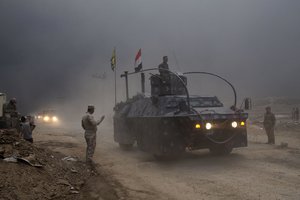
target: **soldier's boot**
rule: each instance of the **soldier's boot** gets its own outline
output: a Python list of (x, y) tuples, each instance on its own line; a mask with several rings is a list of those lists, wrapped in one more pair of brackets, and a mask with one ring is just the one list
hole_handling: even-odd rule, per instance
[(91, 171), (92, 174), (97, 175), (98, 173), (97, 168), (97, 164), (91, 159), (90, 159), (86, 161), (87, 166)]

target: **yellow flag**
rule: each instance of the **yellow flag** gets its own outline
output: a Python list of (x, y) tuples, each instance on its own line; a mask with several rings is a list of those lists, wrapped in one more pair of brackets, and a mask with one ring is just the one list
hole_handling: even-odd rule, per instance
[(111, 59), (111, 68), (114, 72), (116, 65), (116, 51), (114, 47)]

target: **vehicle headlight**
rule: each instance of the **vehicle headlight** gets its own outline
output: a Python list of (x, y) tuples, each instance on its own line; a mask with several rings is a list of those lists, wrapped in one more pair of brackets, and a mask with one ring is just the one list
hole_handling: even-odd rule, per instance
[(241, 126), (245, 126), (245, 122), (243, 121), (241, 122), (240, 123)]
[(55, 116), (53, 116), (52, 119), (55, 123), (56, 122), (58, 121), (58, 118)]
[(48, 122), (50, 118), (47, 116), (46, 116), (42, 119), (47, 122), (47, 120)]
[(210, 130), (212, 128), (212, 124), (210, 123), (206, 123), (205, 127), (206, 127), (207, 130)]
[(198, 129), (202, 128), (201, 127), (201, 126), (198, 122), (196, 125), (195, 123), (195, 128)]
[(237, 128), (238, 124), (236, 121), (233, 121), (231, 124), (231, 125), (233, 128)]

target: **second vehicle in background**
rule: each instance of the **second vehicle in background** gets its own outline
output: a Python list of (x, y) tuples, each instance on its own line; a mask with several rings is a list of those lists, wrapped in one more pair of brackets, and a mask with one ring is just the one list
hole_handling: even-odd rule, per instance
[(48, 110), (44, 110), (36, 116), (37, 121), (47, 123), (58, 123), (59, 121), (58, 117), (57, 116), (56, 111), (53, 109), (46, 109)]

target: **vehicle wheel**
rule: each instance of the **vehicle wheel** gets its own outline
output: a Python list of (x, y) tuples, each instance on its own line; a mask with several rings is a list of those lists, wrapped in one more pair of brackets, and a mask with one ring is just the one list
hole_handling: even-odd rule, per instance
[(136, 139), (138, 149), (142, 151), (144, 150), (144, 145), (142, 140), (142, 138), (143, 140), (142, 135), (138, 135), (137, 140)]
[(154, 158), (159, 161), (170, 160), (175, 160), (179, 158), (184, 153), (185, 149), (185, 147), (181, 141), (182, 140), (173, 141), (175, 140), (171, 141), (167, 144), (162, 144), (160, 148), (161, 153), (154, 154)]
[(233, 146), (227, 145), (215, 145), (217, 146), (213, 146), (209, 148), (209, 149), (211, 153), (212, 154), (218, 156), (227, 155), (231, 153), (233, 148), (231, 147)]
[(119, 145), (122, 150), (126, 150), (127, 151), (132, 149), (133, 148), (133, 144), (125, 144), (119, 143)]

